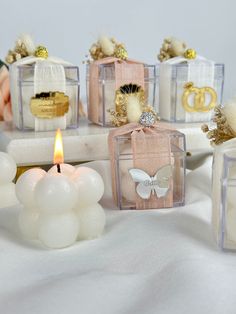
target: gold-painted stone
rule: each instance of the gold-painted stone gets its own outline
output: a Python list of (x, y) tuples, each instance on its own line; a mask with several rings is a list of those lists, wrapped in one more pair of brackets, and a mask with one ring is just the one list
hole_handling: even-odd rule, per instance
[(44, 93), (36, 94), (36, 96), (31, 98), (30, 107), (31, 113), (36, 117), (40, 118), (49, 119), (57, 117), (61, 117), (63, 116), (68, 112), (69, 108), (69, 97), (62, 92), (47, 92), (49, 93)]
[[(199, 88), (194, 86), (193, 82), (189, 82), (185, 84), (184, 88), (184, 92), (182, 96), (182, 104), (184, 108), (187, 112), (208, 112), (214, 108), (217, 104), (217, 95), (214, 89), (210, 87), (205, 87)], [(192, 94), (194, 96), (193, 101), (193, 105), (189, 104), (189, 99)], [(206, 104), (206, 94), (210, 94), (210, 100), (208, 104)]]
[(124, 60), (126, 60), (128, 57), (128, 53), (126, 49), (125, 50), (124, 46), (117, 46), (115, 49), (114, 53), (114, 57)]
[(189, 48), (191, 49), (187, 49), (184, 53), (184, 57), (187, 59), (195, 59), (197, 54), (196, 51), (196, 50)]
[(38, 46), (35, 51), (34, 55), (37, 57), (47, 59), (48, 57), (48, 51), (46, 47), (42, 46)]

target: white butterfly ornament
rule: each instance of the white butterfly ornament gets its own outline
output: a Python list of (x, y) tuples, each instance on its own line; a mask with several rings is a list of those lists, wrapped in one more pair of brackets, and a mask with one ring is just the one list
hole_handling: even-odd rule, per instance
[(172, 175), (172, 169), (171, 165), (167, 165), (162, 167), (158, 170), (154, 176), (150, 176), (143, 170), (136, 168), (129, 169), (129, 172), (134, 182), (137, 183), (136, 190), (137, 194), (143, 199), (149, 199), (152, 193), (153, 196), (156, 193), (157, 198), (165, 197), (170, 187), (169, 180)]

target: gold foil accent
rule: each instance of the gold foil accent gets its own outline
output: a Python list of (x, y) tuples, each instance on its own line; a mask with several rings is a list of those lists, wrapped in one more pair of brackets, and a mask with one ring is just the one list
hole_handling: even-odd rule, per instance
[[(201, 87), (203, 88), (194, 87), (194, 84), (191, 82), (189, 82), (184, 85), (184, 92), (182, 96), (182, 104), (184, 108), (187, 112), (208, 112), (214, 108), (216, 106), (217, 102), (217, 95), (214, 89), (210, 87)], [(190, 95), (194, 95), (194, 100), (192, 106), (189, 102), (189, 99)], [(211, 98), (209, 104), (206, 104), (206, 94), (209, 94)]]
[(127, 108), (128, 98), (131, 96), (136, 96), (143, 110), (144, 108), (145, 98), (145, 94), (144, 90), (141, 86), (137, 86), (136, 84), (129, 83), (131, 84), (126, 84), (122, 86), (117, 90), (116, 89), (115, 98), (115, 110), (109, 109), (108, 111), (111, 115), (111, 121), (112, 125), (117, 126), (121, 126), (128, 123), (127, 112)]
[(36, 96), (31, 98), (30, 105), (30, 109), (32, 114), (37, 117), (39, 118), (50, 119), (57, 117), (61, 117), (65, 115), (68, 111), (69, 109), (69, 97), (62, 92), (47, 92), (49, 93), (44, 93), (36, 94)]
[(48, 51), (46, 47), (42, 46), (37, 46), (39, 47), (36, 47), (34, 54), (37, 58), (38, 57), (46, 59), (48, 58)]
[(195, 50), (191, 48), (187, 49), (184, 53), (184, 57), (187, 59), (195, 59), (197, 55), (196, 50)]
[(128, 57), (128, 53), (124, 46), (122, 45), (117, 45), (114, 52), (114, 57), (118, 58), (122, 60), (126, 60)]
[(214, 110), (215, 111), (215, 115), (213, 119), (213, 121), (216, 125), (216, 127), (210, 128), (207, 124), (203, 124), (201, 128), (204, 133), (207, 133), (207, 138), (211, 140), (210, 141), (211, 145), (219, 145), (231, 139), (236, 137), (236, 133), (234, 131), (230, 126), (222, 109), (218, 106), (216, 106)]
[(145, 93), (144, 89), (140, 86), (138, 86), (135, 84), (129, 83), (131, 84), (126, 84), (122, 86), (116, 91), (115, 96), (115, 110), (109, 109), (108, 112), (110, 113), (111, 117), (111, 122), (113, 126), (119, 127), (128, 123), (127, 111), (127, 107), (128, 99), (131, 96), (135, 96), (138, 100), (140, 104), (142, 112), (150, 112), (154, 115), (157, 120), (159, 120), (159, 118), (154, 110), (152, 106), (148, 105), (145, 104)]

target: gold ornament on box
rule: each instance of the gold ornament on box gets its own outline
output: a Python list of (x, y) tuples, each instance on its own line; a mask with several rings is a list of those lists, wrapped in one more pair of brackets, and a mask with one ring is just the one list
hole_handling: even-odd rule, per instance
[(143, 111), (151, 112), (156, 115), (156, 114), (151, 106), (145, 104), (145, 94), (144, 89), (136, 84), (129, 83), (131, 84), (126, 84), (122, 86), (116, 91), (115, 96), (115, 110), (109, 109), (108, 111), (111, 116), (111, 121), (112, 125), (118, 127), (131, 122), (138, 122)]
[(16, 41), (15, 46), (13, 50), (9, 50), (7, 55), (5, 59), (8, 64), (11, 64), (23, 58), (30, 56), (34, 56), (45, 59), (48, 58), (48, 51), (46, 47), (42, 46), (35, 47), (35, 45), (30, 35), (26, 34), (22, 34)]
[(125, 60), (128, 58), (128, 54), (124, 44), (123, 43), (119, 43), (115, 38), (110, 38), (106, 36), (101, 36), (96, 43), (93, 43), (89, 50), (91, 58), (95, 61), (98, 60), (108, 57), (115, 57), (121, 60)]
[(8, 52), (7, 56), (5, 57), (5, 61), (9, 64), (11, 64), (23, 58), (33, 55), (35, 50), (35, 46), (33, 41), (30, 35), (26, 34), (21, 34), (16, 41), (15, 46), (11, 51), (11, 48)]
[(126, 60), (128, 58), (128, 54), (127, 51), (123, 45), (119, 45), (117, 46), (116, 47), (114, 53), (114, 57), (118, 58), (122, 60)]
[[(201, 128), (204, 133), (207, 133), (207, 136), (210, 141), (211, 145), (218, 145), (224, 143), (224, 142), (236, 137), (236, 133), (235, 129), (236, 125), (235, 123), (235, 119), (236, 113), (235, 108), (235, 103), (231, 113), (231, 107), (229, 111), (227, 110), (229, 109), (219, 107), (219, 106), (215, 107), (215, 115), (213, 120), (216, 124), (216, 128), (209, 128), (208, 124), (203, 124)], [(232, 123), (231, 119), (233, 116), (234, 123)]]
[(184, 53), (184, 57), (187, 59), (195, 59), (197, 55), (196, 50), (192, 49), (187, 49)]
[(46, 92), (44, 93), (36, 94), (36, 96), (31, 98), (30, 107), (31, 112), (35, 117), (45, 119), (50, 119), (63, 116), (68, 112), (69, 108), (69, 97), (62, 92)]
[(38, 46), (38, 48), (37, 46), (34, 54), (36, 57), (47, 59), (48, 57), (48, 51), (46, 47), (42, 46)]
[[(213, 88), (209, 87), (203, 87), (199, 88), (194, 86), (193, 82), (189, 82), (184, 85), (184, 91), (182, 97), (182, 104), (186, 112), (208, 112), (214, 108), (217, 104), (217, 94)], [(194, 95), (193, 105), (189, 104), (190, 96)], [(210, 95), (210, 100), (208, 104), (206, 104), (206, 94)]]
[(172, 58), (179, 57), (179, 56), (183, 57), (187, 59), (195, 59), (197, 55), (196, 50), (189, 48), (187, 50), (187, 46), (185, 42), (181, 40), (177, 39), (173, 37), (168, 37), (170, 38), (165, 38), (161, 47), (160, 52), (157, 57), (160, 62), (166, 61)]

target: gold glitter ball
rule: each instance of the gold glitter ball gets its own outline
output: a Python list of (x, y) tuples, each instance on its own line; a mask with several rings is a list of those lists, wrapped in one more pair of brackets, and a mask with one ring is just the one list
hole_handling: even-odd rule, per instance
[(128, 54), (126, 49), (123, 47), (118, 47), (115, 49), (114, 56), (114, 57), (124, 60), (126, 60), (128, 58)]
[(46, 47), (42, 46), (38, 46), (35, 51), (34, 55), (37, 57), (47, 59), (48, 57), (48, 51)]
[(184, 53), (184, 57), (187, 59), (195, 59), (197, 54), (196, 51), (197, 50), (191, 49), (187, 49)]

